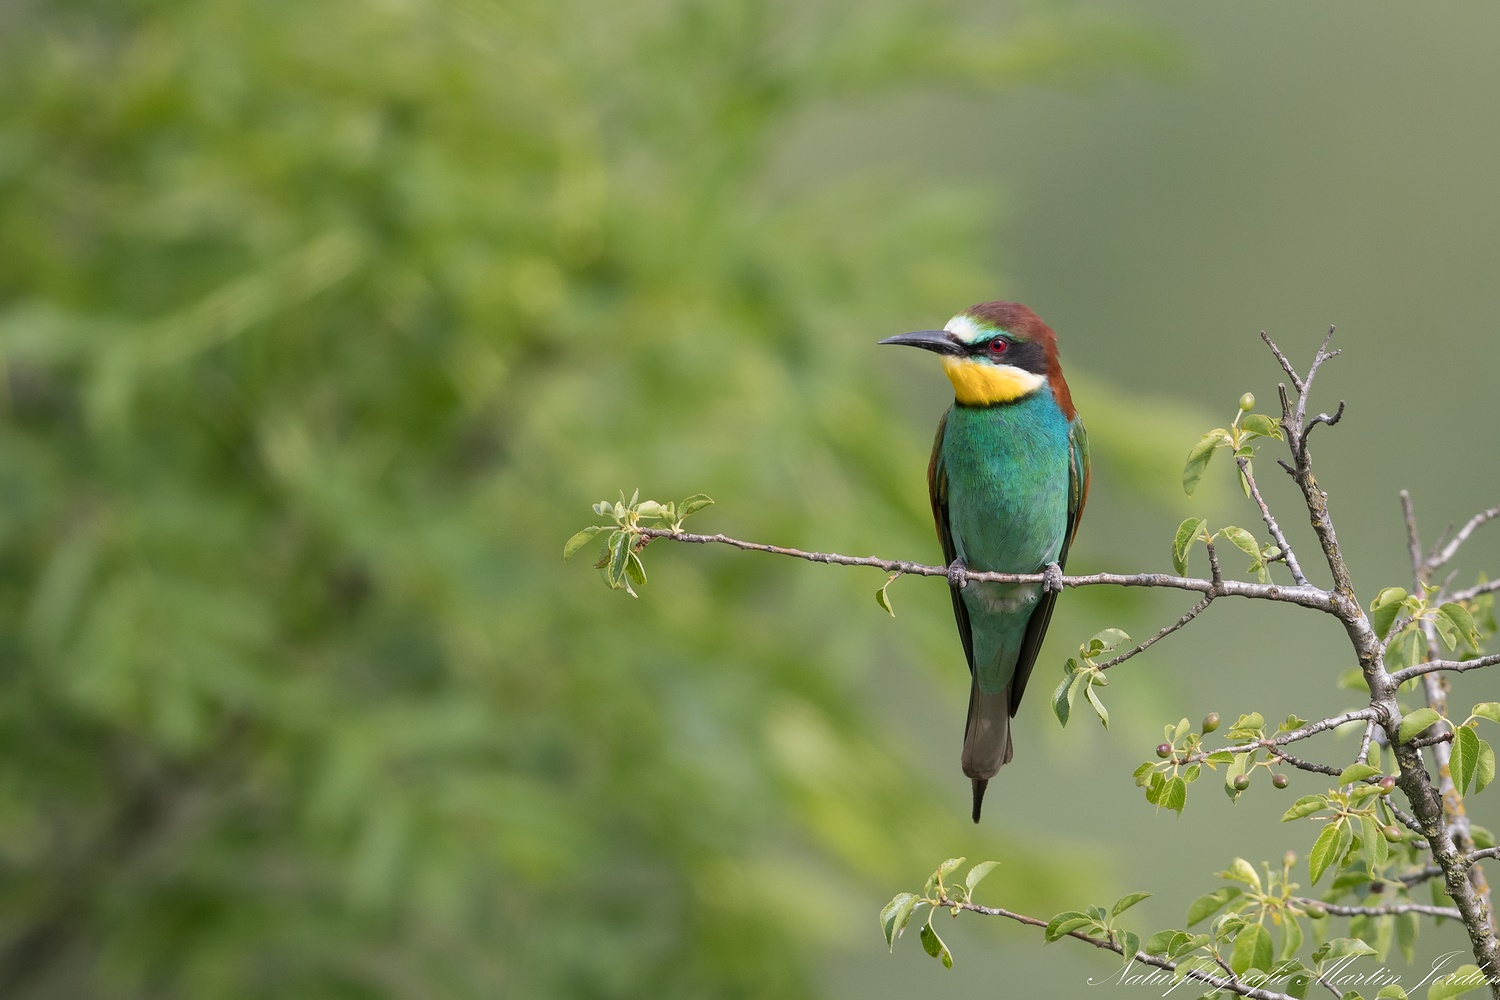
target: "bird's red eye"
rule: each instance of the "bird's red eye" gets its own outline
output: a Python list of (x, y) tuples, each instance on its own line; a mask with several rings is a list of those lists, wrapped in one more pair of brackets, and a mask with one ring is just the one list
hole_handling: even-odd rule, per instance
[(1008, 348), (1008, 343), (1002, 338), (996, 338), (989, 343), (988, 350), (993, 355), (999, 355), (1004, 353)]

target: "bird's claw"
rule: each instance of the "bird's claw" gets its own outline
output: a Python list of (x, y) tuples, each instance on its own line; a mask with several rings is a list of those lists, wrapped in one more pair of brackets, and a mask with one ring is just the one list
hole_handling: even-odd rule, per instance
[(1044, 568), (1042, 586), (1045, 593), (1059, 593), (1064, 589), (1063, 580), (1063, 571), (1057, 562), (1051, 562)]
[(967, 569), (960, 559), (955, 559), (947, 568), (947, 578), (952, 588), (963, 589), (968, 583)]

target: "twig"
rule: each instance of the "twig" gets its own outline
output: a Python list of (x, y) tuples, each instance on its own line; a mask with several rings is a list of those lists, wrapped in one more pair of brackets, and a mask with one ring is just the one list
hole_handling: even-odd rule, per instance
[(1443, 869), (1439, 866), (1434, 864), (1393, 877), (1394, 881), (1400, 882), (1408, 886), (1419, 884), (1430, 880), (1443, 874)]
[(1356, 763), (1367, 763), (1370, 749), (1377, 726), (1376, 720), (1372, 719), (1367, 724), (1361, 739), (1360, 747), (1356, 757)]
[(1391, 681), (1398, 685), (1417, 677), (1439, 671), (1460, 672), (1494, 666), (1500, 663), (1500, 654), (1493, 654), (1464, 661), (1444, 660), (1431, 660), (1394, 672), (1389, 675)]
[[(1291, 362), (1263, 329), (1260, 333), (1261, 339), (1265, 342), (1284, 371), (1290, 379), (1296, 392), (1300, 393), (1304, 392), (1304, 384)], [(1283, 387), (1282, 394), (1284, 402), (1286, 398)]]
[[(1274, 752), (1274, 748), (1296, 742), (1355, 721), (1375, 718), (1377, 713), (1375, 708), (1365, 708), (1344, 713), (1302, 726), (1297, 729), (1262, 740), (1251, 741), (1234, 746), (1205, 750), (1182, 759), (1180, 763), (1200, 763), (1213, 753), (1222, 752), (1239, 753), (1262, 749)], [(1338, 774), (1337, 770), (1330, 769), (1329, 773)]]
[(1453, 592), (1447, 595), (1447, 600), (1454, 602), (1470, 601), (1479, 596), (1500, 590), (1500, 577), (1460, 591)]
[[(1068, 587), (1107, 586), (1163, 588), (1291, 603), (1333, 614), (1332, 602), (1328, 592), (1314, 586), (1286, 586), (1231, 580), (1218, 581), (1181, 577), (1158, 573), (1126, 574), (1098, 573), (1089, 575), (1061, 577), (1061, 582)], [(722, 534), (704, 535), (653, 528), (634, 529), (645, 539), (663, 539), (696, 544), (722, 544), (745, 550), (781, 555), (824, 564), (877, 568), (886, 572), (906, 575), (947, 577), (949, 568), (888, 559), (814, 552), (735, 539)], [(969, 582), (1031, 584), (1044, 582), (1043, 573), (1008, 573), (968, 571), (966, 577)]]
[(1480, 512), (1473, 516), (1453, 537), (1442, 549), (1427, 560), (1426, 567), (1429, 573), (1441, 567), (1451, 560), (1465, 541), (1482, 525), (1500, 516), (1500, 506), (1495, 506)]
[[(1222, 977), (1197, 969), (1190, 969), (1185, 976), (1220, 990), (1228, 991), (1253, 1000), (1294, 1000), (1287, 994), (1263, 989), (1245, 984), (1237, 979)], [(1092, 936), (1079, 931), (1069, 931), (1068, 936), (1141, 963), (1175, 973), (1178, 965), (1172, 960), (1138, 951), (1132, 956), (1126, 956), (1123, 947), (1112, 940)], [(938, 907), (950, 909), (955, 908), (988, 916), (1003, 917), (1032, 927), (1047, 928), (1048, 921), (998, 907), (992, 907), (970, 902), (958, 902), (939, 895), (937, 902)]]
[(1465, 855), (1463, 861), (1466, 867), (1471, 866), (1476, 862), (1480, 860), (1496, 858), (1500, 858), (1500, 847), (1496, 847), (1472, 851)]
[(1270, 534), (1280, 549), (1282, 559), (1286, 564), (1296, 583), (1300, 585), (1307, 585), (1309, 581), (1303, 573), (1296, 557), (1290, 545), (1260, 492), (1252, 473), (1249, 459), (1239, 455), (1236, 460), (1248, 486), (1252, 497), (1259, 509)]
[(1130, 650), (1098, 665), (1099, 670), (1106, 670), (1123, 662), (1142, 652), (1163, 638), (1186, 625), (1209, 607), (1215, 596), (1213, 593), (1209, 593), (1191, 608), (1175, 622), (1164, 627), (1155, 634)]
[(1300, 897), (1293, 897), (1293, 901), (1304, 906), (1318, 901), (1326, 908), (1328, 913), (1337, 916), (1375, 916), (1398, 915), (1402, 913), (1410, 912), (1456, 920), (1460, 920), (1461, 916), (1458, 910), (1454, 908), (1415, 903), (1398, 903), (1371, 907), (1342, 905)]

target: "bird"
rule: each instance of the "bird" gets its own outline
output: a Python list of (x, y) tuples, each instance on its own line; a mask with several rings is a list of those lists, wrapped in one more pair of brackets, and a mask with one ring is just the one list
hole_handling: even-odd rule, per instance
[[(955, 392), (954, 402), (940, 420), (928, 469), (930, 502), (948, 573), (954, 612), (971, 676), (969, 703), (961, 759), (963, 771), (972, 781), (972, 819), (978, 824), (987, 783), (1013, 756), (1011, 726), (1047, 630), (1088, 493), (1090, 480), (1088, 438), (1059, 365), (1055, 333), (1028, 307), (1014, 302), (994, 301), (975, 305), (954, 316), (941, 330), (925, 330), (884, 338), (879, 344), (911, 346), (938, 354)], [(1045, 575), (1041, 584), (1000, 584), (967, 580), (972, 571)]]

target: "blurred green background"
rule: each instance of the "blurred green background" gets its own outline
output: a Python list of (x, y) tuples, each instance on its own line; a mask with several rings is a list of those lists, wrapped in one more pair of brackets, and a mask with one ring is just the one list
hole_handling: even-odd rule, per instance
[[(1330, 321), (1347, 353), (1325, 370), (1325, 405), (1348, 398), (1348, 418), (1318, 442), (1319, 468), (1364, 595), (1407, 580), (1395, 491), (1411, 488), (1428, 534), (1495, 499), (1496, 263), (1500, 12), (1485, 4), (1051, 4), (474, 0), (8, 1), (0, 5), (0, 988), (5, 998), (897, 996), (949, 988), (971, 995), (1084, 997), (1113, 964), (1010, 925), (963, 919), (949, 935), (959, 966), (945, 973), (908, 940), (886, 956), (874, 912), (949, 855), (1002, 860), (980, 895), (1042, 916), (1144, 887), (1143, 929), (1172, 925), (1228, 859), (1305, 851), (1312, 834), (1274, 821), (1313, 781), (1252, 789), (1238, 806), (1200, 784), (1183, 819), (1154, 813), (1128, 779), (1169, 721), (1210, 711), (1321, 714), (1351, 701), (1331, 684), (1347, 658), (1333, 623), (1283, 609), (1225, 607), (1114, 678), (1110, 732), (1085, 719), (1062, 731), (1034, 694), (983, 828), (971, 828), (957, 756), (966, 683), (942, 586), (902, 580), (892, 621), (871, 600), (883, 577), (722, 551), (652, 547), (641, 600), (606, 591), (586, 565), (561, 563), (561, 542), (621, 487), (665, 500), (704, 490), (719, 501), (694, 526), (782, 544), (935, 560), (922, 470), (947, 387), (935, 368), (872, 343), (992, 297), (1026, 300), (1055, 327), (1096, 454), (1094, 490), (1072, 570), (1164, 569), (1174, 526), (1189, 512), (1255, 525), (1229, 484), (1190, 503), (1176, 484), (1186, 448), (1248, 388), (1273, 401), (1276, 372), (1254, 334), (1268, 328), (1302, 364)], [(1043, 692), (1075, 642), (1109, 624), (1143, 636), (1186, 606), (1173, 596), (1085, 592), (1063, 601), (1035, 686)], [(1313, 550), (1285, 482), (1266, 483), (1311, 565)], [(1500, 539), (1477, 541), (1463, 568), (1500, 567)], [(1484, 692), (1469, 674), (1454, 700)]]

